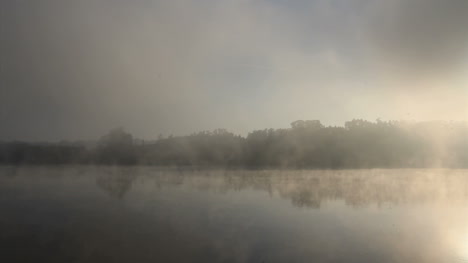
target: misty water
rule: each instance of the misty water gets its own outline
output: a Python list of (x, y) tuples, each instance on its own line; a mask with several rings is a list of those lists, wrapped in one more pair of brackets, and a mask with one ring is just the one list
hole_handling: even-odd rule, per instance
[(415, 169), (371, 170), (302, 170), (298, 171), (262, 170), (223, 170), (165, 169), (150, 167), (95, 167), (91, 166), (35, 167), (6, 167), (0, 167), (0, 262), (413, 262), (468, 262), (468, 170), (419, 170)]

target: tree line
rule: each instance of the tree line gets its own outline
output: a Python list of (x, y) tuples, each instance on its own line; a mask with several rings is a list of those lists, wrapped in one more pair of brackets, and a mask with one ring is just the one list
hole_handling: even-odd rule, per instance
[(0, 142), (0, 164), (99, 164), (179, 166), (264, 168), (306, 168), (329, 169), (352, 168), (381, 168), (468, 167), (468, 124), (458, 122), (420, 122), (386, 121), (377, 120), (373, 122), (360, 119), (355, 119), (342, 126), (323, 126), (319, 120), (299, 120), (292, 123), (290, 128), (256, 130), (243, 137), (221, 129), (200, 132), (186, 136), (170, 136), (166, 138), (161, 137), (154, 141), (145, 141), (136, 139), (122, 128), (114, 129), (102, 137), (92, 146), (79, 142), (44, 143), (12, 142)]

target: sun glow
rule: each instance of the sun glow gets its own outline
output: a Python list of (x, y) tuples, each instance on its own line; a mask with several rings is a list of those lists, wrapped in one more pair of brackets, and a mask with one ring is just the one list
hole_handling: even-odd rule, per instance
[(464, 236), (463, 236), (459, 239), (458, 244), (455, 245), (457, 251), (455, 251), (456, 255), (457, 262), (468, 262), (468, 229), (464, 231)]

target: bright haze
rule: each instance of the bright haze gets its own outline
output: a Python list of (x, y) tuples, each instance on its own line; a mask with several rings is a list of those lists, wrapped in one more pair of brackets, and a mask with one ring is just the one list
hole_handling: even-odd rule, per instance
[(0, 0), (0, 140), (37, 140), (88, 139), (96, 138), (112, 128), (122, 126), (139, 138), (155, 138), (160, 134), (183, 135), (202, 130), (225, 128), (235, 133), (244, 134), (255, 129), (288, 127), (290, 122), (299, 119), (319, 119), (326, 125), (341, 125), (352, 118), (395, 120), (447, 120), (466, 121), (468, 116), (468, 0), (315, 0), (309, 1), (263, 0), (99, 0), (64, 1), (60, 0)]

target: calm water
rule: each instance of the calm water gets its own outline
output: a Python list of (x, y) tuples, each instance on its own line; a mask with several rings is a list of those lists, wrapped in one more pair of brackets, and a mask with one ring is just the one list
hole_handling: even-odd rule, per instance
[(106, 167), (0, 167), (0, 262), (412, 262), (468, 262), (468, 170), (361, 170), (337, 171), (202, 171), (137, 167), (128, 168)]

